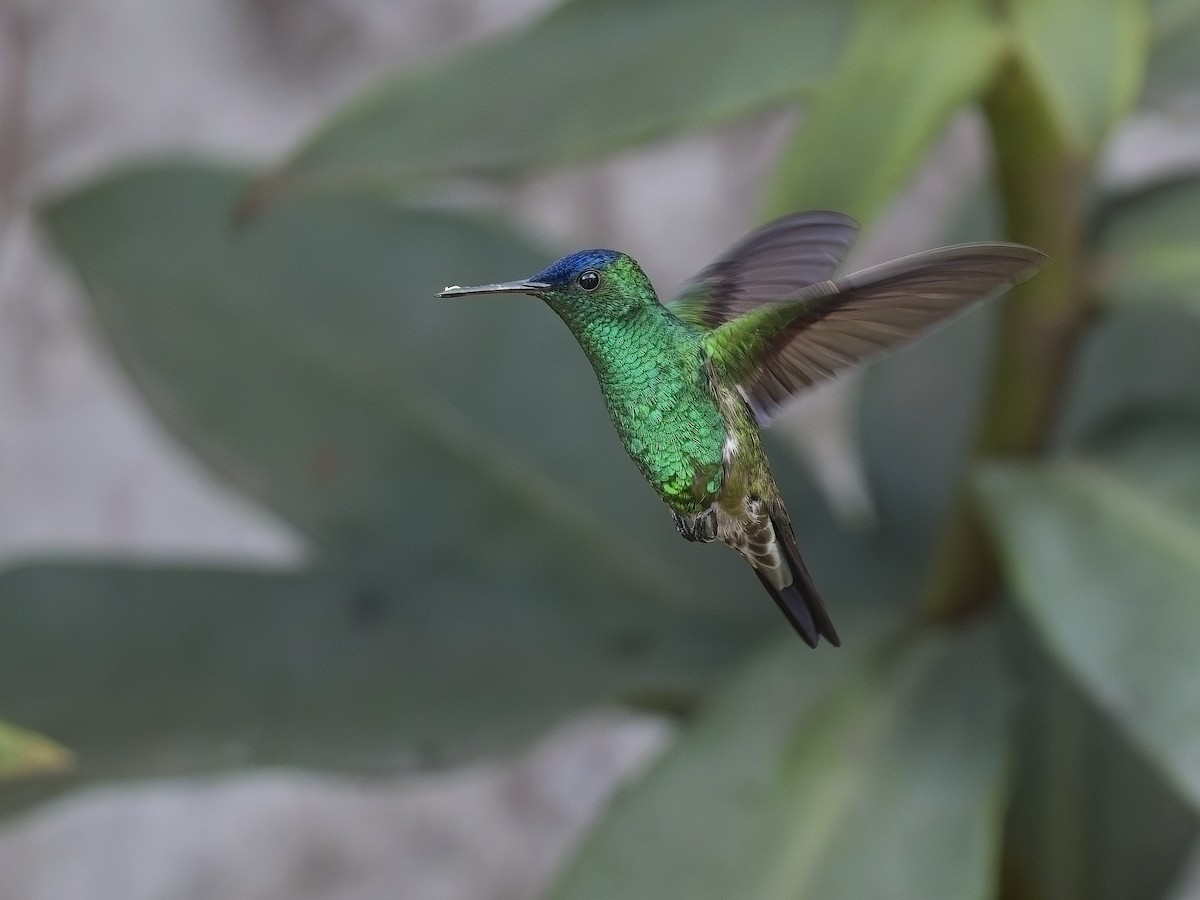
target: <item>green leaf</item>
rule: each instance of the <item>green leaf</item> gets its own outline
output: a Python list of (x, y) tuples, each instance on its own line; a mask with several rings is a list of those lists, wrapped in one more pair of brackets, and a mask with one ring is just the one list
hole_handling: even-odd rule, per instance
[(990, 629), (953, 639), (898, 633), (882, 619), (855, 620), (840, 654), (805, 657), (784, 643), (771, 649), (718, 693), (652, 770), (614, 803), (551, 895), (556, 900), (585, 900), (592, 897), (774, 900), (778, 898), (984, 898), (992, 895), (1006, 780), (1010, 710), (1008, 685)]
[(0, 721), (0, 782), (18, 778), (48, 774), (58, 774), (69, 770), (73, 764), (72, 754), (61, 745), (36, 733)]
[(78, 780), (186, 773), (263, 763), (380, 773), (416, 763), (445, 763), (511, 750), (582, 707), (623, 701), (654, 706), (684, 705), (758, 636), (716, 616), (681, 615), (635, 594), (615, 594), (601, 602), (505, 589), (479, 590), (472, 572), (436, 569), (386, 578), (335, 572), (286, 574), (192, 568), (77, 563), (27, 566), (0, 574), (0, 705), (16, 719), (66, 741), (76, 751)]
[[(1015, 592), (1049, 646), (1089, 691), (1094, 700), (1116, 718), (1194, 805), (1200, 804), (1200, 697), (1194, 689), (1195, 648), (1200, 645), (1200, 527), (1155, 497), (1095, 463), (1073, 462), (1030, 466), (990, 466), (980, 476), (981, 493)], [(1188, 450), (1193, 464), (1200, 449), (1198, 440)]]
[(1101, 290), (1106, 302), (1136, 307), (1148, 304), (1173, 304), (1200, 316), (1200, 175), (1188, 173), (1139, 189), (1112, 201), (1102, 210), (1095, 242)]
[(1061, 129), (1063, 138), (1079, 152), (1093, 153), (1117, 122), (1130, 110), (1141, 89), (1146, 64), (1150, 25), (1145, 0), (1013, 0), (1008, 6), (1016, 47), (1040, 88)]
[(416, 180), (448, 174), (496, 174), (587, 159), (680, 129), (707, 125), (796, 98), (822, 76), (840, 44), (849, 19), (847, 4), (829, 0), (798, 4), (785, 0), (572, 0), (531, 25), (423, 71), (400, 73), (351, 103), (324, 125), (260, 188), (267, 193), (360, 188), (393, 189)]
[(1014, 897), (1065, 900), (1159, 900), (1195, 839), (1198, 821), (1195, 812), (1162, 777), (1114, 720), (1093, 705), (1084, 689), (1048, 653), (1044, 644), (1022, 622), (1006, 632), (1006, 658), (1012, 661), (1023, 698), (1013, 790), (1006, 817), (1005, 856), (1005, 893)]
[(1085, 737), (1092, 744), (1088, 751), (1096, 759), (1083, 786), (1094, 809), (1092, 827), (1097, 834), (1086, 859), (1099, 890), (1083, 897), (1099, 900), (1160, 900), (1200, 835), (1200, 818), (1188, 799), (1180, 794), (1118, 724), (1089, 704), (1091, 729)]
[(992, 76), (1004, 44), (1001, 30), (990, 18), (989, 4), (975, 0), (876, 0), (864, 4), (848, 48), (784, 154), (766, 196), (768, 216), (805, 208), (835, 208), (868, 222), (904, 187), (953, 112), (981, 92)]

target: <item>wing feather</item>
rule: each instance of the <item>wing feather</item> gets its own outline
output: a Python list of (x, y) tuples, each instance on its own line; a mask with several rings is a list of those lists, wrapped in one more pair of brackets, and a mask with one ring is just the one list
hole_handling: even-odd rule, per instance
[(1044, 262), (1045, 256), (1033, 248), (1011, 243), (976, 243), (926, 251), (832, 280), (825, 280), (801, 290), (792, 301), (755, 307), (715, 328), (706, 338), (706, 345), (717, 366), (736, 382), (761, 423), (767, 423), (795, 393), (867, 358), (915, 338), (925, 330), (967, 310), (997, 290), (1029, 278)]
[(803, 288), (830, 278), (856, 236), (858, 227), (853, 218), (831, 211), (811, 211), (781, 217), (755, 231), (692, 279), (667, 306), (677, 317), (709, 330), (759, 305), (795, 298)]

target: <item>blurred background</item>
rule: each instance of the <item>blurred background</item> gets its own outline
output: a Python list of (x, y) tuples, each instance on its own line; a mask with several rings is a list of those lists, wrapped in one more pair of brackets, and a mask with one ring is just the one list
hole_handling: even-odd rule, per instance
[[(1193, 0), (862, 0), (568, 0), (292, 0), (7, 0), (0, 20), (0, 899), (709, 897), (1200, 898), (1200, 247), (1200, 3)], [(664, 295), (769, 216), (820, 206), (845, 210), (864, 224), (851, 269), (949, 241), (1007, 238), (1038, 245), (1052, 260), (1040, 277), (905, 350), (803, 397), (771, 428), (767, 445), (802, 547), (843, 636), (843, 648), (804, 649), (732, 553), (684, 543), (616, 441), (585, 358), (553, 314), (533, 301), (434, 302), (441, 286), (523, 277), (572, 248), (609, 245), (632, 253)]]

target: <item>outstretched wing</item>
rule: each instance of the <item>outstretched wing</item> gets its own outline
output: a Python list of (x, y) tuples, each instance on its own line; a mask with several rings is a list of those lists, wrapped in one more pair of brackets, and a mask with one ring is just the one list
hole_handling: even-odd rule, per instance
[(792, 301), (755, 308), (723, 324), (705, 336), (705, 344), (718, 369), (737, 384), (761, 424), (770, 420), (787, 400), (802, 389), (860, 361), (913, 338), (932, 325), (948, 320), (998, 289), (1028, 279), (1046, 259), (1034, 248), (1008, 243), (976, 243), (926, 251), (839, 278), (814, 284), (800, 292)]
[(692, 279), (666, 306), (678, 318), (709, 330), (761, 304), (796, 298), (806, 286), (829, 279), (856, 236), (858, 227), (854, 220), (837, 212), (812, 211), (788, 215), (767, 224), (755, 231)]

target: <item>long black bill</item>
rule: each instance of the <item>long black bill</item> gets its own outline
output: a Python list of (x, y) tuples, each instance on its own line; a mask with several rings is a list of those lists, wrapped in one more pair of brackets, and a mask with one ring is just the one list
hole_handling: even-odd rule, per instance
[(492, 294), (525, 294), (535, 296), (539, 296), (551, 286), (547, 284), (528, 280), (518, 280), (509, 282), (463, 287), (455, 285), (446, 288), (435, 296), (439, 298), (455, 298), (473, 295)]

